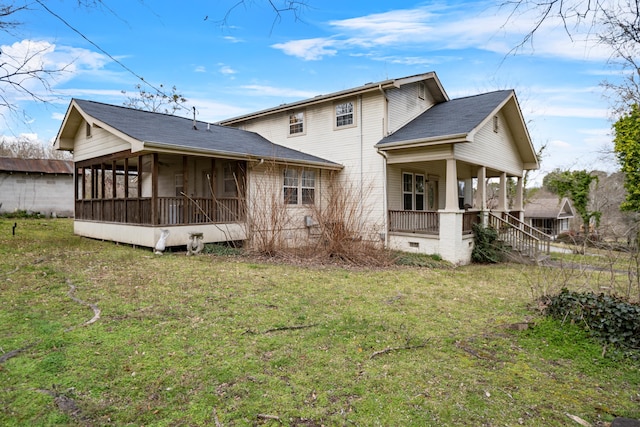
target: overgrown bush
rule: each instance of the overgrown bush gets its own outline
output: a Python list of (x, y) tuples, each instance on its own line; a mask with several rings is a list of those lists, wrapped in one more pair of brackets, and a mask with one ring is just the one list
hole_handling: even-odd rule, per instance
[(450, 265), (445, 260), (444, 262), (439, 254), (426, 254), (403, 252), (393, 252), (396, 266), (397, 265), (415, 267), (419, 267), (438, 268)]
[(219, 256), (238, 256), (244, 254), (240, 242), (232, 242), (230, 243), (209, 243), (204, 245), (203, 253), (208, 254)]
[(0, 216), (5, 218), (12, 219), (31, 219), (35, 218), (36, 219), (44, 217), (40, 212), (32, 212), (24, 210), (15, 210), (17, 211), (2, 213)]
[(612, 345), (636, 349), (640, 349), (640, 305), (630, 303), (610, 295), (570, 291), (565, 288), (558, 294), (550, 298), (544, 314), (563, 321), (568, 321), (582, 326), (597, 338)]
[(491, 227), (487, 227), (480, 223), (473, 224), (474, 242), (474, 247), (471, 256), (472, 261), (476, 263), (497, 263), (503, 261), (506, 253), (506, 249), (502, 243), (500, 242), (497, 230)]

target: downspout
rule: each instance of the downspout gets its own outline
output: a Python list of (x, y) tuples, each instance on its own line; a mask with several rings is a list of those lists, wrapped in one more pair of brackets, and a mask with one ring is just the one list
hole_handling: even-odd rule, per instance
[[(385, 247), (389, 247), (389, 219), (388, 210), (387, 177), (387, 168), (388, 154), (378, 149), (377, 151), (383, 158), (383, 204), (384, 226), (384, 237)], [(389, 100), (385, 90), (383, 89), (381, 84), (379, 84), (378, 88), (384, 99), (382, 131), (383, 133), (382, 137), (386, 137), (389, 133), (388, 128), (388, 108)]]
[(387, 163), (388, 157), (387, 153), (378, 149), (377, 152), (382, 156), (383, 160), (383, 204), (384, 226), (384, 237), (380, 239), (384, 241), (386, 249), (389, 245), (389, 217), (388, 210), (387, 177)]
[(363, 202), (364, 168), (363, 164), (364, 158), (364, 146), (363, 123), (363, 115), (362, 108), (363, 106), (362, 95), (358, 95), (359, 108), (358, 106), (360, 124), (359, 128), (360, 148), (360, 187), (359, 191), (360, 216), (360, 222), (359, 227), (362, 231), (363, 225), (364, 201)]

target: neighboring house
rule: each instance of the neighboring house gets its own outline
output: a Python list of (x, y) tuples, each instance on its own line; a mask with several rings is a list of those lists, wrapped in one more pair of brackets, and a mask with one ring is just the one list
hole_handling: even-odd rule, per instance
[(570, 222), (575, 216), (575, 212), (570, 200), (566, 197), (561, 198), (554, 194), (540, 190), (526, 203), (525, 222), (543, 232), (555, 238), (562, 233), (570, 231)]
[(0, 213), (6, 213), (18, 211), (26, 211), (30, 213), (39, 213), (43, 215), (72, 216), (74, 209), (73, 191), (74, 173), (73, 162), (60, 160), (38, 159), (27, 159), (0, 157)]
[(434, 72), (398, 79), (387, 80), (284, 105), (212, 124), (82, 100), (72, 100), (56, 140), (57, 149), (73, 150), (77, 178), (75, 232), (85, 236), (153, 247), (163, 228), (170, 231), (166, 246), (186, 244), (189, 233), (203, 233), (206, 242), (251, 239), (275, 224), (260, 223), (259, 218), (273, 218), (274, 200), (286, 208), (287, 224), (280, 230), (287, 240), (311, 235), (319, 211), (326, 208), (336, 179), (357, 208), (360, 219), (360, 238), (380, 242), (393, 249), (437, 254), (454, 263), (469, 263), (473, 242), (471, 224), (487, 218), (486, 187), (487, 178), (499, 178), (501, 191), (497, 211), (507, 213), (506, 187), (508, 178), (517, 178), (517, 198), (512, 214), (522, 220), (522, 179), (525, 171), (539, 167), (514, 91), (507, 90), (450, 100)]

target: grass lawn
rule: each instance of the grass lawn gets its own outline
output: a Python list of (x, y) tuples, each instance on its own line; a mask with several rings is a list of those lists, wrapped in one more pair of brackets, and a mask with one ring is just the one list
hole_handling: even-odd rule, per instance
[[(511, 264), (452, 268), (392, 268), (372, 270), (266, 263), (241, 257), (206, 255), (186, 257), (183, 252), (154, 256), (150, 250), (74, 237), (71, 220), (0, 220), (0, 426), (90, 425), (95, 426), (486, 426), (578, 426), (567, 414), (600, 426), (618, 416), (640, 418), (640, 360), (608, 350), (586, 338), (581, 328), (545, 320), (534, 309), (534, 297), (561, 279), (538, 268)], [(524, 321), (533, 325), (524, 331), (508, 327)]]

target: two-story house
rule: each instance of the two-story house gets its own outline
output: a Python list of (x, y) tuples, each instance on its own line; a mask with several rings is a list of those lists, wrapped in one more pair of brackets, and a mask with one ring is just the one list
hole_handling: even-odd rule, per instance
[(71, 102), (55, 143), (59, 149), (73, 150), (75, 166), (76, 233), (85, 236), (153, 247), (163, 229), (169, 230), (168, 246), (186, 244), (189, 233), (202, 233), (206, 242), (275, 239), (286, 244), (304, 244), (305, 238), (318, 239), (315, 228), (329, 209), (334, 221), (340, 217), (333, 203), (338, 191), (342, 197), (340, 208), (357, 217), (356, 237), (396, 249), (439, 254), (445, 259), (458, 264), (469, 263), (473, 243), (471, 225), (487, 219), (486, 182), (491, 178), (500, 179), (500, 197), (497, 212), (509, 212), (506, 195), (508, 177), (517, 180), (517, 196), (508, 221), (522, 219), (522, 184), (525, 171), (539, 167), (514, 91), (507, 90), (450, 100), (434, 72), (387, 80), (276, 107), (211, 124), (178, 117), (81, 100)]

